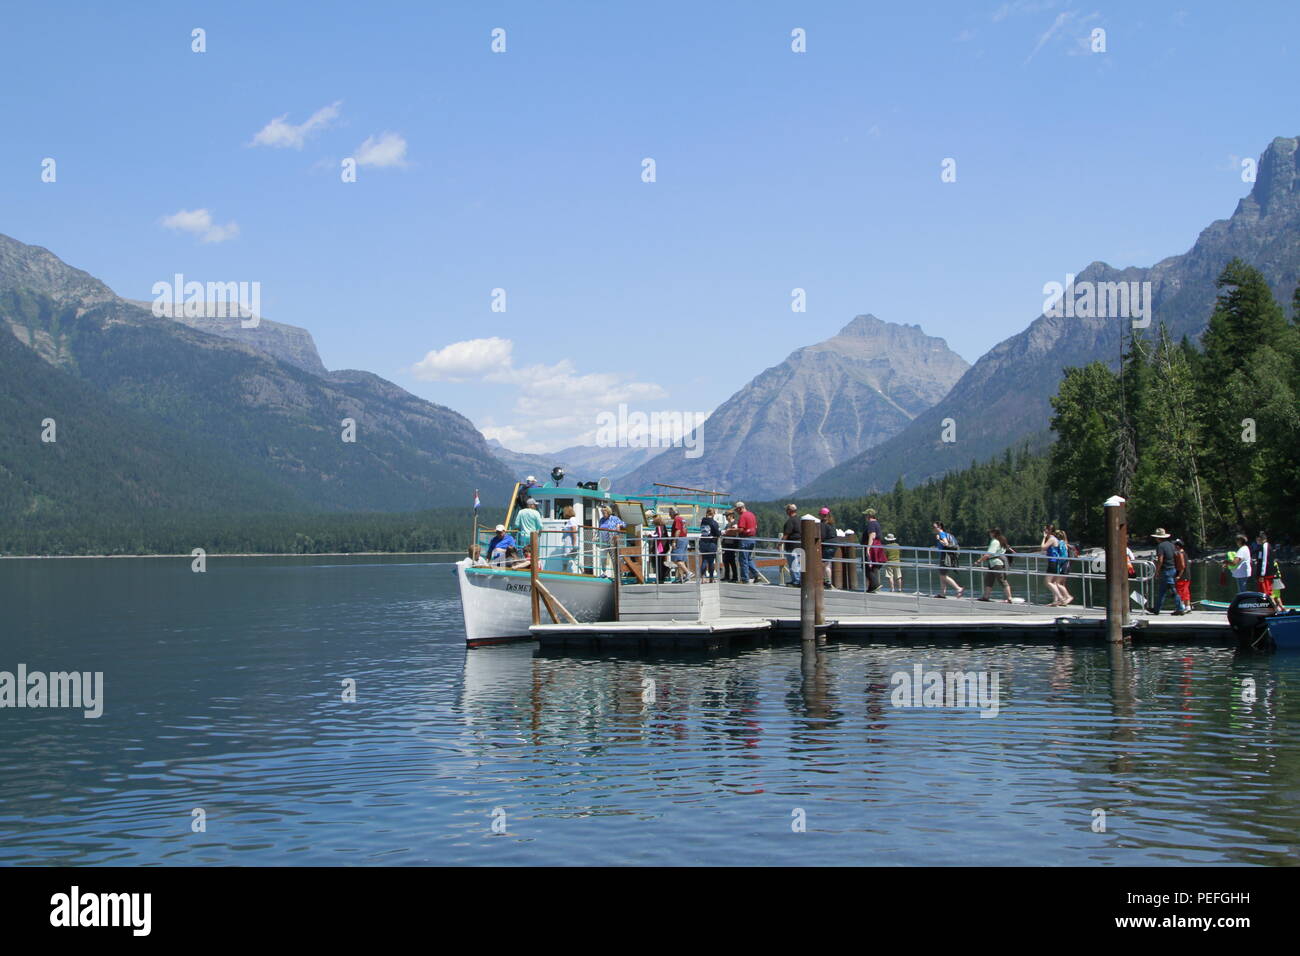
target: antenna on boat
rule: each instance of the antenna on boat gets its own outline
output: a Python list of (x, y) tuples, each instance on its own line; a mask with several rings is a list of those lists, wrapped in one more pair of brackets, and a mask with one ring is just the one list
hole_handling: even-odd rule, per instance
[(710, 491), (665, 483), (655, 482), (652, 486), (688, 492), (708, 496), (715, 498), (723, 498), (730, 497), (730, 493), (718, 491)]

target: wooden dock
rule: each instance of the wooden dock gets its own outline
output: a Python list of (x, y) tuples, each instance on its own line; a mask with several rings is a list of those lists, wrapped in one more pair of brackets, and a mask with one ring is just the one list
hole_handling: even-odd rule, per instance
[[(734, 643), (800, 639), (800, 591), (776, 585), (707, 584), (626, 585), (620, 590), (619, 621), (573, 624), (537, 624), (530, 629), (534, 638), (548, 648), (627, 649), (685, 648), (718, 649)], [(984, 602), (973, 599), (883, 592), (829, 591), (824, 593), (825, 623), (817, 627), (818, 634), (835, 639), (886, 641), (945, 640), (984, 642), (1028, 640), (1052, 642), (1103, 641), (1107, 638), (1105, 610), (1094, 608), (1057, 608), (1022, 603)], [(1232, 638), (1225, 613), (1196, 611), (1181, 616), (1134, 613), (1124, 635), (1141, 642), (1230, 642)]]

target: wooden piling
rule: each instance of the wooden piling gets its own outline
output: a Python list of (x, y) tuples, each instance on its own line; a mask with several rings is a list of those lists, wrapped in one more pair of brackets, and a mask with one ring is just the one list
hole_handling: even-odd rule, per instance
[(1107, 588), (1106, 627), (1108, 643), (1118, 644), (1123, 642), (1123, 628), (1130, 623), (1127, 566), (1127, 540), (1126, 499), (1116, 495), (1104, 502), (1106, 534), (1106, 582)]
[(800, 592), (800, 612), (801, 640), (812, 643), (815, 639), (817, 624), (821, 623), (818, 606), (821, 593), (822, 569), (820, 558), (820, 525), (815, 518), (806, 515), (800, 522), (801, 547), (803, 554)]
[(533, 533), (531, 543), (530, 580), (531, 610), (532, 624), (537, 626), (540, 622), (539, 558), (541, 531), (540, 529)]

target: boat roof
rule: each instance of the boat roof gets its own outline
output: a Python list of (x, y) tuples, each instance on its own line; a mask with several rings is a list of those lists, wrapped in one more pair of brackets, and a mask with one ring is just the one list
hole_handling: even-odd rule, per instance
[(573, 486), (558, 486), (548, 483), (543, 485), (534, 486), (528, 489), (529, 496), (536, 498), (581, 498), (622, 502), (653, 502), (657, 504), (679, 504), (692, 506), (719, 507), (730, 507), (731, 499), (724, 496), (713, 496), (703, 493), (693, 495), (669, 494), (651, 492), (639, 493), (604, 491)]

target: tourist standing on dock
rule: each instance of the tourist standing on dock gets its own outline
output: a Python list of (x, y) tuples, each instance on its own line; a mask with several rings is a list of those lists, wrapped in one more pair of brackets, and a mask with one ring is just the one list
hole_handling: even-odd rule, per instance
[(958, 542), (954, 535), (947, 531), (941, 522), (936, 521), (931, 524), (936, 540), (936, 544), (940, 551), (940, 564), (939, 579), (941, 587), (940, 597), (946, 597), (948, 588), (954, 588), (959, 599), (964, 595), (964, 589), (949, 575), (949, 569), (957, 568), (957, 560)]
[(897, 539), (894, 534), (890, 533), (885, 535), (884, 541), (887, 561), (886, 568), (886, 575), (890, 592), (902, 592), (901, 548), (897, 545)]
[(609, 505), (602, 505), (600, 509), (601, 516), (598, 525), (601, 530), (601, 560), (600, 565), (602, 574), (607, 577), (614, 577), (618, 566), (617, 555), (621, 537), (619, 533), (624, 529), (625, 523), (614, 513)]
[(674, 579), (677, 583), (684, 583), (692, 579), (692, 575), (687, 565), (688, 535), (684, 520), (675, 507), (670, 507), (672, 547), (672, 560), (675, 572)]
[(875, 508), (868, 508), (862, 513), (867, 519), (863, 539), (864, 556), (866, 560), (867, 593), (879, 590), (879, 569), (886, 559), (883, 550), (883, 533)]
[(737, 562), (739, 540), (736, 535), (737, 525), (734, 510), (727, 510), (725, 517), (725, 529), (721, 544), (722, 549), (723, 581), (735, 583), (738, 579)]
[(709, 507), (701, 521), (701, 529), (698, 541), (698, 550), (700, 558), (700, 581), (716, 582), (715, 563), (717, 549), (722, 533), (715, 516), (715, 508)]
[(798, 508), (793, 502), (786, 506), (786, 518), (782, 532), (785, 555), (792, 582), (792, 586), (799, 587), (801, 582), (801, 572), (799, 568), (799, 556), (796, 552), (801, 546), (801, 520), (797, 514)]
[(1248, 590), (1250, 580), (1252, 576), (1252, 561), (1247, 537), (1242, 534), (1238, 534), (1235, 539), (1237, 547), (1235, 553), (1230, 553), (1228, 564), (1235, 582), (1237, 593), (1241, 593)]
[(992, 588), (998, 584), (1005, 590), (1005, 603), (1012, 603), (1012, 592), (1006, 573), (1007, 555), (1012, 552), (1000, 528), (989, 528), (990, 541), (985, 554), (976, 560), (975, 564), (987, 564), (983, 594), (978, 600), (986, 602), (990, 601)]
[(526, 506), (517, 513), (516, 522), (519, 534), (518, 539), (520, 546), (527, 547), (530, 543), (534, 534), (540, 532), (543, 526), (543, 521), (537, 506), (536, 500), (530, 497), (526, 499)]
[(1186, 614), (1188, 610), (1177, 590), (1178, 561), (1178, 550), (1170, 540), (1171, 535), (1162, 528), (1157, 528), (1150, 537), (1156, 542), (1156, 573), (1158, 581), (1155, 603), (1151, 613), (1156, 616), (1162, 611), (1166, 592), (1172, 592), (1175, 600), (1175, 615)]
[(1175, 567), (1176, 573), (1175, 584), (1177, 594), (1186, 608), (1190, 611), (1192, 607), (1192, 603), (1190, 595), (1190, 581), (1191, 573), (1190, 564), (1184, 542), (1180, 539), (1174, 539), (1175, 551)]
[(1051, 524), (1046, 524), (1043, 530), (1043, 536), (1040, 547), (1047, 558), (1047, 573), (1045, 582), (1055, 599), (1047, 606), (1062, 607), (1070, 604), (1073, 598), (1065, 584), (1065, 576), (1068, 566), (1068, 552), (1065, 545), (1058, 536), (1055, 527)]
[(1273, 580), (1271, 574), (1272, 562), (1271, 547), (1269, 543), (1267, 534), (1261, 531), (1257, 534), (1255, 546), (1252, 551), (1253, 570), (1257, 579), (1257, 590), (1267, 597), (1271, 597)]
[(747, 509), (743, 501), (738, 501), (735, 506), (737, 514), (737, 529), (736, 534), (739, 539), (739, 574), (741, 583), (759, 584), (759, 576), (753, 560), (753, 554), (757, 532), (757, 519), (755, 514)]
[(820, 534), (825, 588), (834, 589), (833, 559), (837, 557), (838, 548), (837, 541), (837, 535), (833, 516), (828, 508), (823, 507), (820, 511)]
[(668, 545), (671, 536), (662, 516), (656, 513), (648, 513), (653, 515), (652, 535), (653, 539), (655, 576), (658, 583), (666, 583)]

